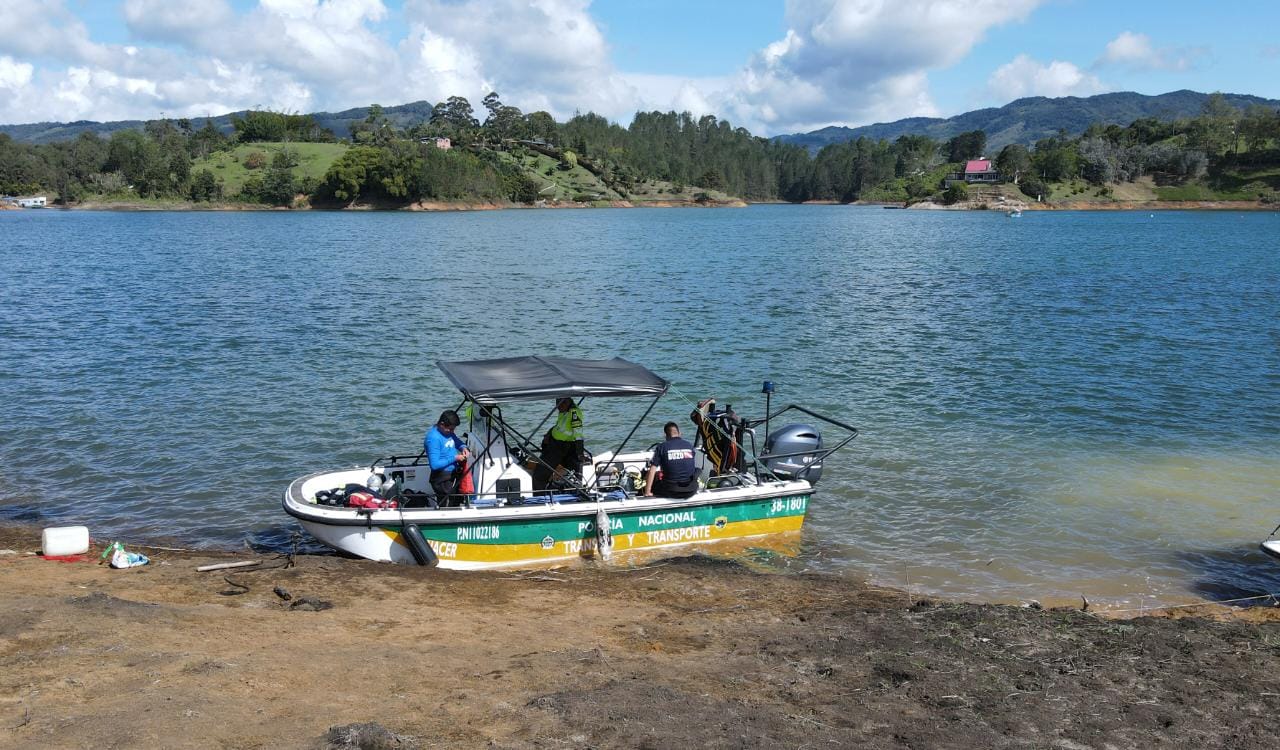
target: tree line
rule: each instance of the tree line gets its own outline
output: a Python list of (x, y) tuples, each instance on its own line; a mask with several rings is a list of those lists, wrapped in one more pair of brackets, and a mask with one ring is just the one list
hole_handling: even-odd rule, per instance
[[(1220, 93), (1208, 97), (1199, 116), (1171, 121), (1143, 118), (1126, 126), (1093, 124), (1078, 138), (1062, 134), (1037, 141), (1031, 149), (1017, 143), (1005, 147), (996, 158), (996, 167), (1020, 186), (1024, 194), (1049, 196), (1050, 184), (1080, 179), (1097, 186), (1133, 181), (1147, 175), (1174, 182), (1207, 178), (1212, 182), (1231, 170), (1280, 164), (1280, 111), (1255, 104), (1242, 111), (1230, 105)], [(1273, 199), (1270, 190), (1261, 190), (1263, 199)]]
[[(231, 199), (288, 206), (301, 193), (318, 205), (342, 205), (357, 201), (404, 203), (420, 200), (538, 200), (538, 182), (502, 154), (534, 149), (584, 167), (625, 198), (644, 180), (668, 181), (678, 193), (687, 186), (719, 191), (753, 200), (809, 201), (914, 200), (940, 195), (944, 176), (966, 160), (986, 155), (987, 135), (978, 129), (941, 142), (921, 135), (904, 135), (891, 142), (864, 138), (826, 146), (818, 152), (760, 137), (715, 116), (670, 112), (640, 112), (626, 128), (594, 113), (578, 114), (561, 124), (545, 111), (525, 113), (490, 93), (478, 113), (466, 98), (454, 96), (434, 106), (428, 119), (405, 129), (397, 126), (374, 104), (364, 120), (351, 124), (348, 148), (319, 180), (296, 178), (297, 154), (288, 143), (339, 141), (310, 116), (254, 111), (232, 119), (233, 133), (224, 135), (207, 120), (198, 129), (188, 120), (153, 120), (139, 130), (121, 130), (104, 139), (88, 132), (59, 144), (28, 145), (0, 135), (0, 194), (51, 192), (67, 203), (89, 195), (120, 195), (205, 201)], [(1048, 197), (1052, 184), (1079, 179), (1099, 185), (1157, 175), (1171, 179), (1197, 179), (1234, 166), (1280, 163), (1280, 112), (1256, 105), (1240, 112), (1215, 93), (1197, 117), (1167, 122), (1145, 117), (1126, 126), (1094, 124), (1078, 137), (1062, 133), (1035, 143), (1006, 145), (994, 158), (997, 168), (1028, 195)], [(210, 171), (192, 166), (212, 154), (254, 142), (282, 143), (268, 162), (246, 166), (255, 170), (237, 195), (226, 195), (225, 185)], [(449, 138), (455, 148), (444, 151), (435, 147), (435, 138)]]

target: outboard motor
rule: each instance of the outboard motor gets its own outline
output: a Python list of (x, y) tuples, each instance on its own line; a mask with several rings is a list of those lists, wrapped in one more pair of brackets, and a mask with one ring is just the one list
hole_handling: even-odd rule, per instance
[[(822, 447), (822, 440), (819, 432), (814, 426), (806, 424), (792, 424), (771, 432), (765, 443), (763, 465), (780, 478), (806, 479), (812, 485), (816, 485), (821, 476), (822, 468), (821, 461), (814, 461)], [(780, 455), (785, 457), (771, 458)]]

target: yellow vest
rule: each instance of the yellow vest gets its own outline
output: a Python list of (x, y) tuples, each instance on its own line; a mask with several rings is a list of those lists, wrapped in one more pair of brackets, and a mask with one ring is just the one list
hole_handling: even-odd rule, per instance
[(553, 439), (564, 442), (570, 442), (583, 440), (583, 420), (581, 411), (579, 407), (573, 406), (568, 411), (560, 413), (555, 424), (550, 431)]

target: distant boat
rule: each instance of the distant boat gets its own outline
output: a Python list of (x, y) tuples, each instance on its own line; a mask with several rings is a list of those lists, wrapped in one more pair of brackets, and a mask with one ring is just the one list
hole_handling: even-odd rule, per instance
[(1019, 209), (1014, 209), (1007, 212), (1006, 214), (1008, 218), (1020, 218), (1022, 215), (1022, 211)]

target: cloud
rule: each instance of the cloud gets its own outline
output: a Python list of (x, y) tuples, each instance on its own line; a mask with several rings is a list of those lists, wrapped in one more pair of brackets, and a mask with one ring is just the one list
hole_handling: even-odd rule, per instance
[(1196, 59), (1207, 53), (1207, 49), (1203, 47), (1167, 48), (1155, 48), (1147, 35), (1125, 31), (1107, 44), (1103, 53), (1096, 64), (1100, 66), (1114, 66), (1145, 70), (1184, 71), (1193, 67)]
[(206, 3), (176, 4), (166, 0), (127, 0), (122, 11), (131, 34), (142, 40), (179, 44), (195, 59), (239, 60), (251, 63), (255, 70), (286, 72), (301, 84), (364, 98), (396, 72), (396, 58), (389, 44), (369, 27), (384, 19), (388, 11), (380, 0), (263, 0), (247, 14), (238, 17), (224, 0)]
[(6, 55), (0, 57), (0, 89), (7, 89), (13, 92), (23, 88), (30, 82), (34, 68), (31, 64), (21, 63)]
[(20, 77), (27, 96), (0, 98), (0, 122), (28, 122), (38, 119), (103, 119), (201, 115), (254, 107), (294, 110), (340, 109), (372, 103), (397, 104), (415, 100), (440, 101), (453, 94), (469, 97), (476, 107), (488, 92), (498, 90), (504, 101), (528, 111), (547, 110), (562, 120), (581, 108), (616, 118), (629, 118), (639, 98), (656, 107), (700, 107), (705, 98), (697, 82), (668, 89), (650, 84), (647, 96), (613, 66), (608, 43), (583, 0), (406, 0), (398, 16), (407, 32), (402, 38), (388, 39), (388, 10), (382, 0), (262, 0), (246, 11), (225, 0), (181, 4), (166, 0), (124, 0), (119, 11), (131, 38), (128, 45), (97, 44), (64, 0), (25, 0), (0, 13), (0, 54), (10, 55), (2, 79), (12, 87)]
[(235, 18), (232, 9), (224, 0), (207, 0), (195, 3), (176, 3), (171, 0), (126, 0), (121, 9), (128, 29), (136, 38), (172, 42), (188, 42), (197, 40), (209, 32), (223, 27)]
[(1030, 96), (1060, 97), (1065, 96), (1088, 96), (1109, 90), (1096, 76), (1085, 72), (1072, 63), (1056, 60), (1043, 64), (1025, 54), (1020, 54), (1012, 61), (998, 68), (988, 79), (988, 89), (993, 97), (1002, 100), (1009, 100)]
[(963, 59), (991, 28), (1026, 18), (1040, 0), (796, 0), (787, 6), (788, 34), (756, 54), (746, 67), (726, 101), (732, 113), (751, 129), (774, 133), (810, 129), (834, 123), (854, 124), (912, 116), (938, 114), (929, 92), (927, 72), (948, 67)]
[[(762, 135), (938, 113), (929, 91), (929, 73), (961, 61), (992, 27), (1023, 20), (1042, 0), (792, 0), (786, 8), (787, 33), (754, 54), (735, 75), (714, 78), (622, 73), (615, 68), (608, 40), (590, 12), (589, 0), (406, 0), (394, 15), (382, 0), (260, 0), (250, 8), (229, 0), (179, 4), (168, 0), (123, 0), (117, 8), (130, 36), (127, 45), (98, 44), (73, 11), (79, 3), (66, 0), (22, 0), (0, 14), (0, 81), (15, 95), (0, 98), (0, 122), (28, 122), (40, 119), (145, 119), (161, 115), (195, 117), (254, 107), (300, 111), (335, 110), (377, 102), (387, 105), (465, 95), (476, 107), (490, 90), (524, 111), (547, 110), (562, 121), (577, 111), (592, 111), (625, 123), (636, 109), (671, 109), (718, 115)], [(1056, 69), (1021, 86), (1041, 91), (1062, 77)], [(1074, 85), (1086, 88), (1088, 76)]]
[(6, 1), (0, 14), (0, 52), (24, 58), (45, 58), (76, 63), (102, 63), (110, 54), (108, 48), (91, 42), (87, 27), (67, 9), (61, 0), (32, 0), (25, 2)]
[(499, 91), (504, 101), (528, 111), (545, 110), (563, 118), (577, 109), (591, 110), (615, 117), (627, 112), (637, 92), (613, 66), (605, 36), (589, 13), (586, 0), (502, 0), (459, 2), (447, 0), (409, 0), (403, 9), (411, 30), (404, 49), (405, 82), (416, 98), (439, 100), (452, 93), (470, 97), (475, 105), (488, 91)]

